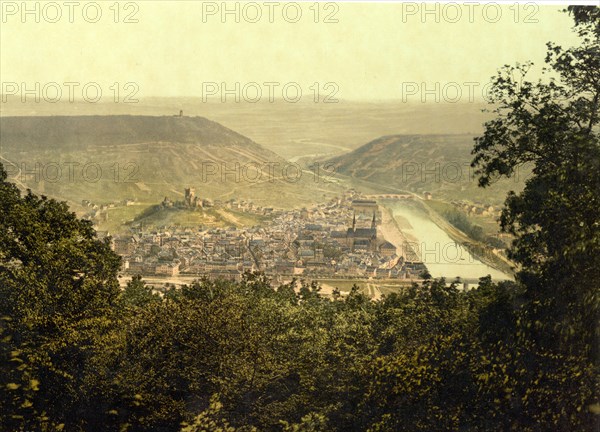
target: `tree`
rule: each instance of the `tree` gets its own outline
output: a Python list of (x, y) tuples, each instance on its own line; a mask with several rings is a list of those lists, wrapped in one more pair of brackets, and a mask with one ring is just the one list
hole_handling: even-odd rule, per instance
[[(3, 353), (10, 352), (11, 361), (1, 361), (2, 376), (15, 376), (16, 369), (25, 383), (12, 383), (27, 391), (20, 407), (28, 413), (1, 409), (0, 426), (9, 430), (34, 429), (60, 425), (85, 403), (85, 397), (79, 392), (85, 364), (91, 355), (96, 336), (102, 332), (119, 292), (117, 274), (120, 267), (120, 258), (111, 251), (109, 240), (99, 241), (90, 222), (78, 219), (74, 213), (68, 211), (67, 205), (45, 197), (39, 197), (28, 191), (23, 197), (14, 184), (7, 182), (7, 173), (0, 163), (0, 299), (0, 317), (9, 317), (2, 321)], [(13, 393), (8, 392), (0, 397), (2, 408), (15, 407)]]
[(513, 176), (518, 167), (525, 164), (532, 166), (532, 175), (526, 182), (524, 190), (519, 194), (512, 192), (507, 197), (501, 218), (501, 229), (517, 236), (510, 251), (510, 257), (522, 266), (517, 278), (526, 286), (532, 322), (539, 322), (532, 336), (546, 345), (559, 344), (564, 348), (594, 358), (598, 356), (600, 298), (597, 291), (600, 285), (600, 149), (598, 130), (600, 102), (600, 15), (597, 8), (572, 6), (568, 9), (575, 19), (575, 29), (581, 37), (581, 46), (566, 49), (548, 42), (546, 79), (535, 83), (526, 80), (531, 63), (503, 67), (494, 78), (491, 95), (497, 117), (486, 123), (483, 136), (476, 138), (472, 166), (476, 167), (480, 185), (486, 187), (500, 176)]
[(123, 304), (127, 306), (139, 307), (143, 307), (152, 302), (156, 301), (160, 301), (160, 296), (152, 292), (152, 287), (147, 286), (145, 281), (142, 279), (141, 275), (134, 275), (127, 284), (125, 289), (122, 293), (120, 299)]
[[(480, 186), (487, 187), (499, 177), (511, 177), (519, 166), (526, 164), (533, 168), (521, 194), (509, 192), (501, 218), (501, 229), (516, 236), (509, 254), (520, 266), (517, 278), (524, 288), (524, 305), (517, 315), (514, 343), (505, 338), (498, 342), (495, 358), (505, 358), (511, 390), (511, 406), (507, 406), (500, 412), (520, 414), (509, 425), (520, 430), (550, 429), (555, 430), (594, 430), (598, 424), (600, 313), (600, 147), (599, 135), (600, 107), (600, 15), (598, 8), (573, 6), (567, 10), (574, 16), (576, 31), (581, 39), (581, 46), (565, 49), (552, 43), (547, 44), (545, 79), (534, 83), (526, 79), (532, 63), (504, 66), (493, 80), (491, 101), (495, 106), (496, 118), (486, 123), (484, 134), (476, 139), (472, 166), (477, 168)], [(502, 380), (502, 374), (485, 372), (490, 384), (486, 394)], [(489, 318), (506, 320), (506, 310), (496, 310)]]

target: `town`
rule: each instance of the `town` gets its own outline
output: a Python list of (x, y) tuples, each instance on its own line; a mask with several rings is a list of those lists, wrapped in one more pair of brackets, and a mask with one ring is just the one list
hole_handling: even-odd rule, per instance
[[(203, 275), (212, 279), (240, 280), (245, 271), (259, 271), (278, 279), (295, 276), (303, 277), (407, 279), (418, 279), (427, 269), (407, 243), (402, 247), (391, 243), (384, 238), (378, 228), (382, 215), (376, 201), (368, 199), (351, 189), (341, 197), (307, 208), (291, 210), (261, 209), (262, 213), (268, 212), (273, 220), (266, 226), (217, 228), (213, 227), (163, 227), (159, 229), (145, 229), (141, 226), (131, 227), (129, 234), (117, 236), (112, 240), (114, 249), (123, 259), (124, 273), (169, 277)], [(175, 207), (183, 211), (194, 211), (214, 203), (196, 196), (194, 188), (186, 188), (184, 201), (173, 201), (166, 197), (160, 206), (170, 208)], [(222, 205), (242, 211), (251, 212), (254, 208), (243, 201), (231, 200)]]

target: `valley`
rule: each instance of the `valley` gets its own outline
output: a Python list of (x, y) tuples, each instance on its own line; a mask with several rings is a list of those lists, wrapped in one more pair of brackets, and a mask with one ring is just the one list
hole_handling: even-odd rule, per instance
[[(24, 116), (0, 117), (2, 159), (10, 176), (21, 188), (64, 201), (78, 214), (92, 221), (98, 231), (119, 240), (132, 236), (158, 235), (162, 239), (192, 235), (205, 241), (213, 232), (231, 232), (252, 257), (246, 266), (244, 253), (234, 266), (218, 253), (205, 262), (213, 262), (214, 275), (267, 269), (278, 281), (286, 272), (318, 279), (335, 276), (335, 280), (387, 280), (395, 268), (391, 285), (400, 288), (416, 278), (425, 267), (435, 276), (460, 277), (472, 280), (489, 273), (501, 278), (510, 277), (510, 264), (489, 246), (475, 240), (446, 221), (444, 212), (458, 197), (477, 206), (497, 205), (509, 185), (496, 186), (493, 194), (480, 193), (468, 167), (473, 136), (469, 134), (421, 135), (388, 135), (357, 146), (356, 140), (389, 120), (385, 105), (379, 110), (371, 104), (358, 113), (376, 118), (364, 129), (344, 127), (358, 114), (352, 110), (339, 117), (331, 107), (321, 107), (322, 122), (332, 119), (332, 130), (310, 129), (310, 115), (300, 116), (284, 134), (294, 145), (280, 147), (282, 154), (274, 152), (272, 139), (285, 131), (239, 125), (271, 145), (265, 145), (204, 117), (132, 115), (98, 116)], [(308, 247), (293, 248), (280, 264), (261, 265), (249, 246), (249, 233), (263, 237), (278, 218), (294, 214), (288, 223), (291, 236), (302, 238), (302, 228), (289, 225), (303, 209), (316, 209), (340, 199), (346, 200), (344, 212), (353, 211), (352, 196), (359, 200), (373, 198), (382, 219), (377, 228), (378, 248), (384, 241), (396, 247), (390, 258), (375, 265), (368, 249), (359, 253), (354, 264), (340, 272), (315, 252), (320, 242), (313, 238)], [(446, 242), (463, 245), (471, 266), (437, 271), (440, 262), (427, 260), (428, 246), (420, 247), (435, 236), (437, 246), (446, 232)], [(347, 217), (335, 223), (327, 219), (302, 222), (328, 225), (320, 236), (329, 238), (352, 224)], [(171, 257), (164, 268), (170, 278), (179, 277), (170, 270), (176, 267), (185, 273), (188, 264)], [(478, 223), (484, 226), (486, 235), (497, 235), (494, 218), (479, 217)], [(417, 203), (419, 207), (418, 222), (408, 222), (398, 208), (413, 209)], [(138, 267), (134, 270), (151, 277), (160, 277), (156, 266)], [(372, 296), (381, 296), (379, 285), (365, 282), (361, 287)], [(353, 141), (342, 141), (349, 129), (358, 132)], [(190, 208), (187, 188), (192, 188), (196, 204)], [(288, 108), (278, 113), (279, 120), (293, 115)], [(159, 248), (169, 257), (174, 243)], [(305, 130), (307, 138), (295, 139), (299, 127)], [(409, 200), (388, 200), (389, 196), (406, 196)], [(303, 258), (304, 250), (313, 250), (308, 262)], [(333, 236), (329, 247), (337, 248), (338, 241)], [(426, 230), (414, 231), (414, 223)], [(135, 260), (147, 262), (141, 255)], [(352, 247), (344, 253), (354, 254)], [(278, 120), (273, 127), (284, 124)]]

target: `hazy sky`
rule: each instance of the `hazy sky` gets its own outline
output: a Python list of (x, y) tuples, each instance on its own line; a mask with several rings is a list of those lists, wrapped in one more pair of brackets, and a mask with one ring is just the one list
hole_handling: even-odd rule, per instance
[[(223, 81), (230, 90), (251, 82), (258, 83), (265, 99), (270, 89), (280, 98), (284, 83), (295, 83), (288, 96), (299, 86), (305, 96), (314, 92), (313, 83), (318, 82), (321, 96), (337, 91), (336, 97), (343, 99), (399, 99), (411, 92), (421, 96), (423, 91), (407, 83), (425, 83), (429, 89), (456, 82), (465, 93), (473, 83), (485, 84), (500, 65), (529, 60), (542, 64), (547, 40), (569, 45), (576, 42), (568, 14), (560, 13), (561, 5), (495, 5), (455, 3), (448, 5), (435, 5), (387, 3), (300, 3), (287, 6), (283, 3), (226, 3), (230, 13), (223, 16), (223, 2), (164, 1), (112, 2), (80, 2), (72, 7), (61, 1), (53, 3), (28, 2), (29, 12), (23, 16), (22, 2), (3, 1), (0, 25), (0, 77), (4, 90), (16, 91), (8, 83), (19, 83), (18, 96), (23, 82), (32, 89), (55, 81), (63, 88), (62, 101), (68, 97), (65, 82), (98, 83), (106, 96), (112, 83), (120, 83), (120, 98), (134, 88), (123, 89), (126, 82), (134, 82), (139, 89), (136, 98), (155, 96), (199, 96), (210, 91), (221, 96)], [(256, 88), (246, 86), (246, 96), (253, 99)], [(81, 87), (74, 89), (76, 97), (81, 95)], [(139, 22), (125, 23), (127, 16)], [(53, 97), (53, 88), (48, 88), (48, 97)], [(205, 83), (219, 83), (217, 88)], [(329, 81), (336, 84), (324, 88)], [(298, 8), (303, 15), (297, 18)]]

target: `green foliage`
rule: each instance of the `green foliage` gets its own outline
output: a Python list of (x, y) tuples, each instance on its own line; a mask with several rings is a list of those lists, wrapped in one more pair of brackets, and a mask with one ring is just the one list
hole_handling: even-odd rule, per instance
[(549, 42), (546, 61), (550, 78), (535, 83), (525, 80), (531, 64), (505, 66), (494, 79), (491, 93), (497, 117), (486, 124), (484, 135), (476, 139), (474, 164), (480, 177), (480, 185), (486, 186), (499, 177), (512, 175), (521, 164), (531, 164), (533, 172), (521, 194), (508, 194), (501, 219), (501, 228), (516, 237), (509, 256), (522, 267), (519, 278), (527, 288), (530, 319), (543, 325), (531, 329), (531, 337), (542, 341), (545, 346), (555, 345), (556, 349), (585, 354), (589, 359), (598, 358), (600, 334), (597, 324), (600, 317), (600, 298), (597, 293), (600, 283), (600, 186), (600, 144), (598, 130), (600, 119), (600, 35), (597, 8), (570, 7), (582, 42), (580, 46), (566, 49)]
[(0, 165), (0, 299), (0, 309), (2, 336), (2, 377), (9, 382), (4, 383), (1, 401), (0, 428), (10, 430), (47, 430), (59, 428), (65, 423), (61, 420), (72, 412), (85, 396), (78, 389), (83, 379), (81, 366), (91, 357), (95, 340), (112, 312), (118, 293), (117, 272), (120, 266), (120, 258), (111, 251), (108, 240), (99, 242), (90, 223), (77, 219), (74, 213), (69, 212), (66, 204), (28, 193), (22, 196), (14, 185), (7, 182), (5, 169)]
[(485, 235), (482, 226), (472, 224), (464, 214), (456, 210), (444, 212), (444, 216), (446, 220), (455, 227), (462, 231), (474, 240), (484, 242), (493, 247), (505, 249), (506, 245), (500, 239)]
[[(535, 83), (525, 80), (531, 64), (506, 66), (498, 72), (492, 87), (492, 102), (496, 107), (497, 118), (487, 123), (484, 135), (476, 139), (474, 164), (480, 177), (480, 185), (486, 186), (499, 177), (510, 177), (520, 165), (531, 164), (533, 172), (521, 194), (511, 192), (507, 197), (501, 220), (502, 229), (516, 236), (509, 256), (522, 266), (518, 278), (524, 287), (523, 306), (518, 316), (514, 344), (499, 347), (514, 367), (511, 378), (516, 378), (510, 389), (519, 389), (520, 399), (512, 402), (524, 416), (518, 425), (521, 430), (533, 429), (538, 424), (552, 425), (555, 430), (592, 430), (597, 424), (599, 355), (600, 351), (600, 298), (597, 291), (600, 285), (600, 157), (599, 123), (600, 119), (600, 15), (596, 7), (569, 6), (568, 11), (575, 17), (575, 29), (581, 38), (581, 46), (565, 49), (549, 42), (546, 61), (551, 78)], [(572, 403), (566, 407), (556, 395), (563, 393)], [(564, 372), (577, 379), (577, 385), (565, 377)]]
[(135, 307), (144, 307), (153, 302), (160, 301), (159, 295), (153, 292), (153, 288), (147, 285), (140, 275), (135, 275), (127, 284), (119, 299), (124, 306)]
[(211, 399), (210, 406), (204, 411), (196, 416), (191, 424), (184, 423), (184, 426), (181, 430), (181, 432), (234, 432), (237, 430), (230, 426), (228, 422), (220, 416), (223, 405), (219, 402), (218, 397), (213, 396)]

